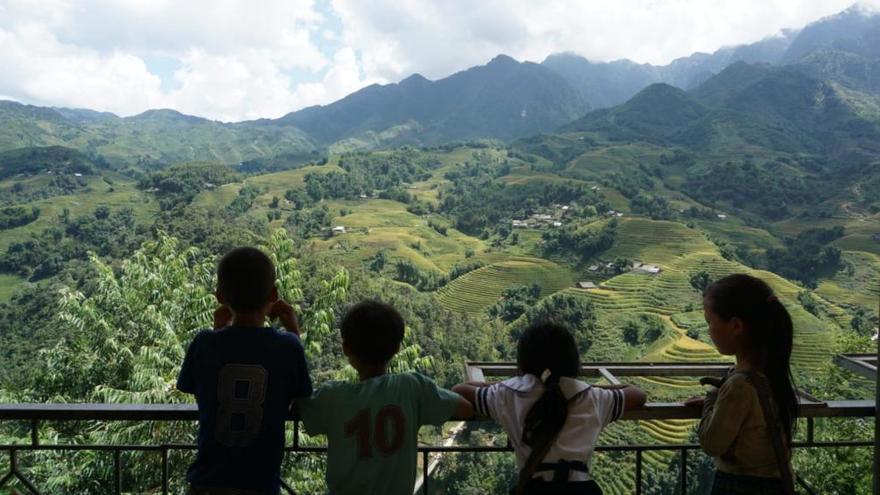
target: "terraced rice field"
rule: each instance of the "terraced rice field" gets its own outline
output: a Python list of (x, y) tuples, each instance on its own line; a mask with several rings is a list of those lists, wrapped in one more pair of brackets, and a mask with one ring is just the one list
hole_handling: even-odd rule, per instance
[(539, 258), (517, 257), (489, 265), (464, 275), (451, 282), (437, 293), (438, 299), (443, 306), (451, 310), (476, 314), (484, 311), (501, 297), (505, 289), (516, 286), (530, 285), (537, 282), (542, 288), (542, 297), (568, 287), (572, 284), (571, 274), (570, 270), (555, 263)]
[(640, 218), (623, 218), (620, 223), (617, 240), (614, 245), (604, 256), (611, 259), (618, 256), (631, 259), (638, 259), (646, 263), (657, 264), (664, 268), (674, 265), (682, 257), (699, 253), (716, 254), (718, 248), (697, 230), (690, 229), (679, 223), (664, 221), (656, 221)]
[(880, 257), (869, 253), (855, 252), (845, 252), (842, 257), (852, 268), (852, 272), (841, 271), (831, 280), (821, 282), (816, 290), (816, 294), (837, 305), (852, 308), (860, 307), (876, 313), (878, 302), (880, 298)]

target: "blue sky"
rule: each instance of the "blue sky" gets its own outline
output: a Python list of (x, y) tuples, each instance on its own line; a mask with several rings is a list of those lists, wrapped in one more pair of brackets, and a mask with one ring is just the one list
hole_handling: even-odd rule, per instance
[[(0, 0), (0, 97), (40, 105), (83, 107), (130, 116), (151, 108), (173, 108), (182, 112), (227, 121), (277, 117), (306, 106), (329, 103), (369, 84), (395, 82), (415, 72), (434, 80), (471, 66), (483, 64), (501, 52), (522, 60), (540, 61), (550, 54), (569, 50), (595, 60), (630, 59), (658, 64), (698, 51), (711, 52), (722, 46), (756, 41), (790, 27), (797, 27), (847, 8), (853, 0), (583, 0), (253, 0), (40, 0)], [(875, 9), (880, 0), (868, 0)]]

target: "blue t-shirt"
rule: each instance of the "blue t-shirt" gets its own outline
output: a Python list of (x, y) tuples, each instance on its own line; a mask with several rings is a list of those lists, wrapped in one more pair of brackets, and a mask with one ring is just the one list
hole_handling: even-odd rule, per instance
[(310, 396), (312, 388), (302, 345), (295, 334), (268, 328), (228, 327), (218, 330), (205, 330), (197, 334), (187, 352), (176, 386), (182, 392), (195, 394), (199, 411), (198, 455), (188, 471), (187, 480), (194, 485), (213, 487), (228, 487), (274, 494), (280, 492), (280, 467), (283, 456), (285, 421), (293, 398)]

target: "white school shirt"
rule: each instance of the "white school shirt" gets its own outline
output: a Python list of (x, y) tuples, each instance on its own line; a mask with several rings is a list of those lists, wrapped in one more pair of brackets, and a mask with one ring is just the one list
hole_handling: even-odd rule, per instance
[[(599, 435), (605, 426), (622, 416), (624, 409), (624, 395), (622, 390), (604, 389), (567, 377), (562, 377), (559, 384), (565, 398), (569, 400), (569, 412), (565, 423), (559, 435), (542, 462), (554, 463), (560, 460), (581, 461), (589, 468), (593, 452)], [(522, 440), (522, 430), (527, 415), (532, 406), (542, 395), (544, 386), (540, 379), (530, 373), (522, 376), (477, 389), (475, 408), (479, 414), (489, 417), (499, 423), (506, 432), (515, 451), (517, 468), (522, 470), (532, 450)], [(590, 474), (572, 470), (569, 475), (569, 481), (585, 481), (591, 479)], [(534, 477), (552, 480), (553, 471), (536, 472)]]

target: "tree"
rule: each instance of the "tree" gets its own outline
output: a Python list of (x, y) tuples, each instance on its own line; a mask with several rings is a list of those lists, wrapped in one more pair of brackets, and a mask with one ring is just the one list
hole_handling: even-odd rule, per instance
[(623, 338), (625, 342), (633, 346), (638, 345), (639, 341), (639, 326), (634, 322), (630, 321), (624, 326), (623, 333)]
[(581, 354), (587, 353), (591, 348), (596, 327), (596, 315), (592, 304), (589, 299), (572, 294), (564, 293), (558, 293), (543, 299), (537, 304), (528, 308), (523, 317), (518, 320), (512, 331), (513, 338), (518, 338), (527, 325), (543, 321), (552, 321), (566, 326), (573, 334)]
[(711, 283), (711, 275), (704, 270), (701, 270), (693, 274), (692, 274), (689, 280), (691, 286), (698, 292), (702, 294), (705, 290)]

